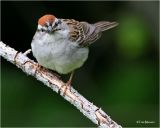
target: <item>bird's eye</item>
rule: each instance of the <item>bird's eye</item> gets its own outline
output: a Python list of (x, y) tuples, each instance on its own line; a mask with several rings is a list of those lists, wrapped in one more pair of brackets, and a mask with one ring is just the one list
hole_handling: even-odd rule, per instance
[(56, 22), (55, 25), (56, 26), (59, 24)]
[(62, 23), (61, 20), (58, 20), (58, 24), (61, 24)]
[(42, 32), (44, 32), (44, 29), (41, 29)]
[(62, 23), (61, 22), (59, 19), (56, 23), (55, 21), (55, 26), (57, 26)]

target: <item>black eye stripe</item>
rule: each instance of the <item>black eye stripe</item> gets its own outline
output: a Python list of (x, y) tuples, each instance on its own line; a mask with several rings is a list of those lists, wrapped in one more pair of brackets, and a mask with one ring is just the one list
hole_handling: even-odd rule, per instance
[(61, 24), (62, 23), (61, 20), (58, 20), (58, 24)]
[(59, 19), (56, 23), (55, 21), (55, 26), (57, 26), (62, 23)]
[(55, 25), (56, 26), (59, 24), (56, 22)]

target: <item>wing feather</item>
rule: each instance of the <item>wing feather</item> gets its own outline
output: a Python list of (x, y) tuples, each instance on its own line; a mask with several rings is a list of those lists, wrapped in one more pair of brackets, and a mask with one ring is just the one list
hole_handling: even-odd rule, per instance
[(69, 27), (70, 31), (69, 35), (69, 40), (73, 41), (71, 42), (76, 42), (78, 43), (80, 47), (86, 47), (93, 43), (94, 42), (101, 37), (103, 31), (105, 31), (114, 27), (118, 25), (119, 24), (115, 22), (101, 21), (94, 24), (90, 24), (86, 22), (80, 22), (73, 19), (63, 19)]
[(84, 42), (79, 43), (83, 46), (88, 46), (94, 42), (101, 37), (103, 31), (105, 31), (114, 27), (118, 25), (118, 24), (117, 22), (99, 21), (101, 22), (98, 22), (94, 24), (90, 24), (86, 22), (79, 22), (82, 24), (85, 36), (84, 40), (82, 41)]

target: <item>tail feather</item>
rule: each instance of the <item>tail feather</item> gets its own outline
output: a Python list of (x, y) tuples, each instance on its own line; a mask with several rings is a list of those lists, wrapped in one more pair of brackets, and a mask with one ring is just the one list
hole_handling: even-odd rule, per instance
[(98, 22), (93, 25), (97, 26), (95, 27), (101, 30), (99, 31), (103, 31), (102, 32), (117, 26), (119, 24), (116, 22), (111, 22), (105, 21), (102, 21)]

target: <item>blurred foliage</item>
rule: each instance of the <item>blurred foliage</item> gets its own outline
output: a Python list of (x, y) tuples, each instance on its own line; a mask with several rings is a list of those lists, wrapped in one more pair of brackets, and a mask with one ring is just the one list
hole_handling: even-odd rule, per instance
[(125, 56), (129, 58), (133, 58), (138, 57), (146, 52), (147, 48), (148, 42), (150, 39), (149, 34), (150, 36), (150, 33), (147, 24), (145, 24), (145, 21), (139, 17), (135, 16), (134, 16), (131, 14), (130, 14), (122, 17), (120, 17), (120, 24), (118, 34), (118, 45), (119, 53), (124, 55)]
[[(90, 52), (89, 57), (84, 66), (76, 71), (73, 81), (73, 85), (79, 92), (96, 105), (99, 106), (111, 116), (111, 118), (124, 127), (158, 127), (159, 121), (158, 112), (159, 114), (159, 86), (158, 82), (159, 78), (159, 63), (158, 59), (159, 33), (158, 27), (159, 21), (159, 15), (158, 11), (159, 5), (159, 1), (133, 1), (115, 2), (111, 1), (97, 2), (63, 2), (65, 1), (57, 2), (44, 1), (38, 2), (17, 2), (1, 1), (2, 19), (2, 41), (19, 51), (24, 51), (30, 48), (30, 43), (35, 32), (38, 18), (47, 13), (56, 14), (56, 16), (64, 18), (74, 18), (78, 20), (83, 20), (93, 23), (100, 20), (117, 21), (120, 25), (113, 29), (103, 33), (102, 37), (94, 44), (90, 46)], [(27, 76), (20, 70), (5, 60), (1, 58), (1, 99), (1, 126), (4, 127), (56, 127), (60, 126), (77, 127), (94, 127), (95, 125), (87, 119), (73, 106), (58, 95), (31, 76)], [(140, 121), (152, 121), (155, 123), (144, 124), (135, 122)], [(66, 81), (68, 79), (67, 75), (61, 75), (62, 79)], [(30, 58), (34, 59), (32, 55), (29, 55)]]

